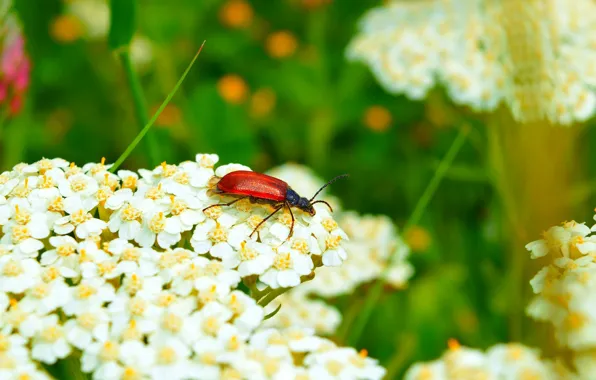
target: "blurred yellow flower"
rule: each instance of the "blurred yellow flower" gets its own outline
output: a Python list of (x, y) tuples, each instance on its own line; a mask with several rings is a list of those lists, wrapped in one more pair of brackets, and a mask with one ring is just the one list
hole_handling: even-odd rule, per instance
[(72, 15), (67, 14), (65, 15), (60, 15), (53, 20), (50, 25), (50, 34), (53, 39), (57, 42), (62, 43), (70, 43), (75, 41), (80, 38), (83, 33), (83, 28), (81, 23), (78, 18)]
[(246, 83), (243, 78), (235, 74), (229, 74), (224, 76), (218, 81), (217, 85), (217, 89), (221, 97), (227, 102), (233, 104), (239, 104), (243, 103), (246, 99), (248, 94), (248, 87)]
[(272, 89), (268, 88), (261, 88), (256, 91), (251, 97), (250, 108), (251, 116), (257, 118), (264, 117), (270, 114), (275, 107), (276, 103), (276, 94)]
[(254, 14), (253, 10), (249, 3), (243, 0), (229, 0), (220, 8), (219, 17), (220, 21), (224, 26), (232, 28), (246, 28), (250, 26), (253, 20)]
[(298, 43), (296, 37), (289, 31), (278, 31), (270, 34), (267, 38), (265, 42), (265, 48), (267, 52), (271, 57), (279, 59), (286, 58), (293, 55), (298, 47)]
[(374, 131), (378, 132), (382, 132), (387, 130), (390, 126), (392, 122), (392, 117), (390, 112), (385, 108), (381, 106), (375, 105), (367, 108), (364, 114), (363, 119), (363, 124), (368, 128)]
[(420, 226), (413, 226), (406, 231), (404, 237), (408, 246), (410, 247), (413, 252), (424, 252), (430, 247), (432, 240), (430, 235), (426, 229)]
[(468, 106), (476, 112), (494, 111), (502, 104), (507, 105), (517, 122), (529, 122), (545, 120), (564, 125), (587, 120), (596, 113), (596, 53), (593, 48), (596, 44), (596, 3), (591, 0), (578, 0), (571, 2), (563, 0), (509, 0), (501, 1), (479, 0), (437, 0), (420, 2), (393, 1), (384, 6), (372, 10), (364, 18), (359, 33), (348, 48), (348, 58), (368, 63), (380, 82), (389, 92), (403, 94), (413, 99), (424, 99), (431, 88), (438, 84), (445, 86), (450, 97), (457, 104)]

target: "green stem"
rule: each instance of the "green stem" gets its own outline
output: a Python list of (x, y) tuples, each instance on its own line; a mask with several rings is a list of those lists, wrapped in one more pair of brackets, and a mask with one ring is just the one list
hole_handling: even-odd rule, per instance
[(74, 380), (88, 380), (88, 376), (82, 372), (81, 368), (81, 364), (79, 359), (76, 355), (72, 355), (67, 358), (58, 362), (61, 372), (62, 378)]
[[(439, 185), (460, 149), (463, 145), (469, 130), (469, 126), (465, 126), (460, 129), (459, 134), (454, 140), (451, 146), (438, 167), (422, 195), (418, 201), (414, 210), (403, 228), (403, 233), (413, 226), (418, 224), (422, 216)], [(377, 281), (375, 283), (366, 299), (360, 317), (356, 320), (348, 341), (351, 345), (355, 345), (359, 340), (376, 304), (380, 298), (385, 280), (387, 274), (396, 255), (390, 256), (384, 269)]]
[(336, 336), (340, 342), (344, 342), (349, 336), (350, 328), (357, 317), (361, 311), (363, 301), (355, 297), (351, 298), (351, 303), (348, 309), (344, 314), (343, 319), (336, 334)]
[(260, 306), (264, 307), (266, 306), (276, 298), (291, 289), (292, 288), (278, 288), (268, 293), (265, 297), (261, 299), (258, 303)]
[(121, 155), (110, 169), (111, 172), (115, 172), (122, 163), (131, 153), (146, 134), (164, 109), (171, 100), (186, 77), (202, 50), (205, 43), (205, 40), (176, 84), (173, 90), (169, 94), (152, 117), (144, 126), (140, 132), (128, 147), (122, 155)]
[[(128, 49), (124, 49), (118, 54), (122, 64), (131, 93), (134, 107), (135, 115), (140, 131), (149, 121), (148, 115), (149, 113), (148, 108), (144, 97), (142, 88), (138, 77), (134, 69)], [(155, 135), (149, 134), (145, 140), (146, 150), (147, 156), (149, 160), (150, 167), (156, 166), (158, 163), (158, 144)]]

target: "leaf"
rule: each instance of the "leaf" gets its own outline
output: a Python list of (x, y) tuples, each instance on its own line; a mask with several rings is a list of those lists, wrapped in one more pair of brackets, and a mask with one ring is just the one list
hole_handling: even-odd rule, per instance
[(110, 27), (108, 39), (108, 42), (110, 49), (115, 50), (130, 44), (136, 29), (136, 0), (110, 0), (111, 15), (110, 18)]
[(264, 317), (263, 320), (267, 320), (271, 318), (277, 314), (281, 308), (282, 306), (281, 302), (278, 307), (275, 310)]

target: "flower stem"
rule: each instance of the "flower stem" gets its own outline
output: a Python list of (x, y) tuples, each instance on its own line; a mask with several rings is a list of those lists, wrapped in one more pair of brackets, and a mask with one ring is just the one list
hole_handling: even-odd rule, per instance
[(172, 90), (149, 121), (144, 126), (140, 132), (110, 169), (111, 172), (115, 172), (122, 163), (131, 153), (146, 134), (164, 109), (171, 100), (186, 77), (202, 50), (205, 43), (204, 41), (188, 66)]
[[(140, 131), (149, 122), (148, 114), (148, 109), (141, 85), (138, 77), (134, 69), (128, 49), (124, 49), (118, 53), (118, 55), (124, 69), (125, 74), (131, 93), (134, 107), (135, 115)], [(145, 140), (145, 147), (150, 167), (156, 166), (158, 163), (158, 144), (155, 135), (149, 134)]]
[(261, 306), (264, 307), (266, 306), (276, 298), (291, 289), (292, 288), (280, 288), (273, 290), (267, 294), (264, 298), (263, 298), (257, 303)]
[[(413, 226), (418, 224), (422, 216), (440, 183), (466, 139), (469, 130), (469, 126), (463, 126), (439, 165), (432, 178), (422, 195), (419, 199), (414, 210), (403, 228), (403, 233)], [(366, 299), (359, 318), (355, 321), (354, 326), (347, 342), (351, 345), (355, 345), (359, 340), (376, 304), (380, 298), (387, 273), (396, 255), (390, 256), (380, 276), (373, 286), (367, 298)]]

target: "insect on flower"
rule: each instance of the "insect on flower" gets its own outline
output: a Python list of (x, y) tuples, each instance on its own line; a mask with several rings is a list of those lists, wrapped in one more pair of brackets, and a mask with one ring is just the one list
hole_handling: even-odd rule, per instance
[(236, 197), (232, 202), (215, 204), (203, 209), (203, 212), (210, 208), (218, 206), (229, 206), (243, 199), (249, 199), (252, 203), (269, 204), (273, 205), (274, 210), (255, 227), (249, 236), (251, 237), (258, 229), (263, 224), (270, 218), (284, 207), (287, 207), (290, 213), (292, 222), (287, 239), (292, 237), (295, 220), (291, 207), (295, 207), (313, 216), (317, 213), (313, 206), (317, 203), (324, 203), (332, 211), (332, 207), (324, 200), (314, 200), (319, 193), (325, 188), (337, 180), (348, 176), (348, 174), (343, 174), (335, 177), (320, 188), (310, 199), (302, 197), (293, 190), (285, 181), (265, 174), (248, 171), (233, 171), (220, 178), (215, 186), (214, 193), (224, 195)]

